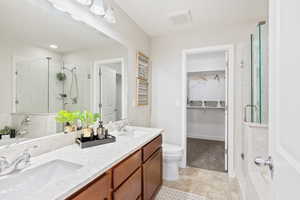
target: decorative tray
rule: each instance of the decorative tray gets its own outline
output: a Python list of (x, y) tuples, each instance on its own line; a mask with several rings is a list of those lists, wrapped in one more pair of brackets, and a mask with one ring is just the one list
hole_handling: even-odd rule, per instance
[(82, 149), (85, 148), (101, 145), (110, 143), (114, 143), (116, 141), (116, 137), (111, 135), (108, 135), (107, 138), (102, 139), (90, 140), (83, 140), (83, 142), (81, 138), (77, 138), (76, 141), (77, 145), (78, 143), (79, 145)]

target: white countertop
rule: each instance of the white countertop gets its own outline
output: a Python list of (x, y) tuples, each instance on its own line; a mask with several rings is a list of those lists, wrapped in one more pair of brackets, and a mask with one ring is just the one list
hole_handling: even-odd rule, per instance
[[(136, 130), (136, 134), (124, 135), (117, 136), (116, 142), (112, 143), (84, 149), (82, 149), (76, 144), (70, 145), (42, 155), (35, 157), (31, 159), (31, 166), (25, 169), (28, 170), (34, 168), (42, 164), (55, 160), (62, 160), (81, 165), (83, 166), (70, 175), (62, 177), (59, 177), (53, 182), (48, 183), (44, 190), (37, 188), (35, 193), (28, 196), (21, 196), (21, 200), (57, 200), (64, 199), (72, 194), (102, 174), (128, 156), (143, 146), (162, 133), (162, 129), (145, 128), (137, 127), (130, 127)], [(0, 187), (0, 199), (2, 200), (7, 199), (2, 194)], [(0, 180), (6, 178), (1, 176)], [(141, 132), (147, 133), (145, 135)]]

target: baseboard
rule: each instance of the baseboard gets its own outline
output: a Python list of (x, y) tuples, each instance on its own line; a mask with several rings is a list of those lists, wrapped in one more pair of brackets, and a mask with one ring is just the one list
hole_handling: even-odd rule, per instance
[(207, 135), (197, 135), (187, 134), (187, 137), (190, 138), (198, 139), (209, 140), (220, 141), (224, 141), (226, 140), (222, 137), (213, 136)]

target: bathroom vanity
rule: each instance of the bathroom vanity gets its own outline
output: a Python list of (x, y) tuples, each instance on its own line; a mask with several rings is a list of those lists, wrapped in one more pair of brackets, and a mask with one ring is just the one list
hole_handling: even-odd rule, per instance
[(153, 199), (160, 188), (162, 184), (162, 136), (160, 135), (154, 139), (110, 169), (102, 175), (94, 180), (72, 195), (66, 199), (68, 200), (108, 200), (112, 199), (117, 200), (148, 200)]
[(162, 183), (162, 129), (126, 126), (126, 131), (117, 131), (111, 132), (116, 138), (116, 142), (108, 144), (96, 146), (90, 148), (82, 149), (75, 143), (75, 135), (71, 134), (59, 134), (34, 140), (24, 142), (14, 146), (9, 149), (2, 147), (0, 150), (1, 155), (7, 157), (9, 161), (17, 157), (15, 155), (23, 155), (25, 151), (31, 154), (30, 164), (22, 170), (5, 175), (0, 176), (0, 199), (13, 200), (17, 199), (32, 200), (38, 199), (49, 200), (147, 200), (153, 199), (159, 190)]

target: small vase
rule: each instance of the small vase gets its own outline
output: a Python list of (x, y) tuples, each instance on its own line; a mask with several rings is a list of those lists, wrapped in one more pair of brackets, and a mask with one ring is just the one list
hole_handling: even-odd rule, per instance
[(76, 125), (72, 125), (71, 127), (72, 131), (73, 132), (77, 131), (77, 126)]
[(65, 133), (69, 133), (72, 132), (73, 128), (73, 127), (69, 125), (64, 127), (64, 131)]
[(91, 137), (92, 131), (92, 129), (90, 128), (85, 128), (81, 131), (83, 132), (83, 137), (87, 138), (90, 137)]

